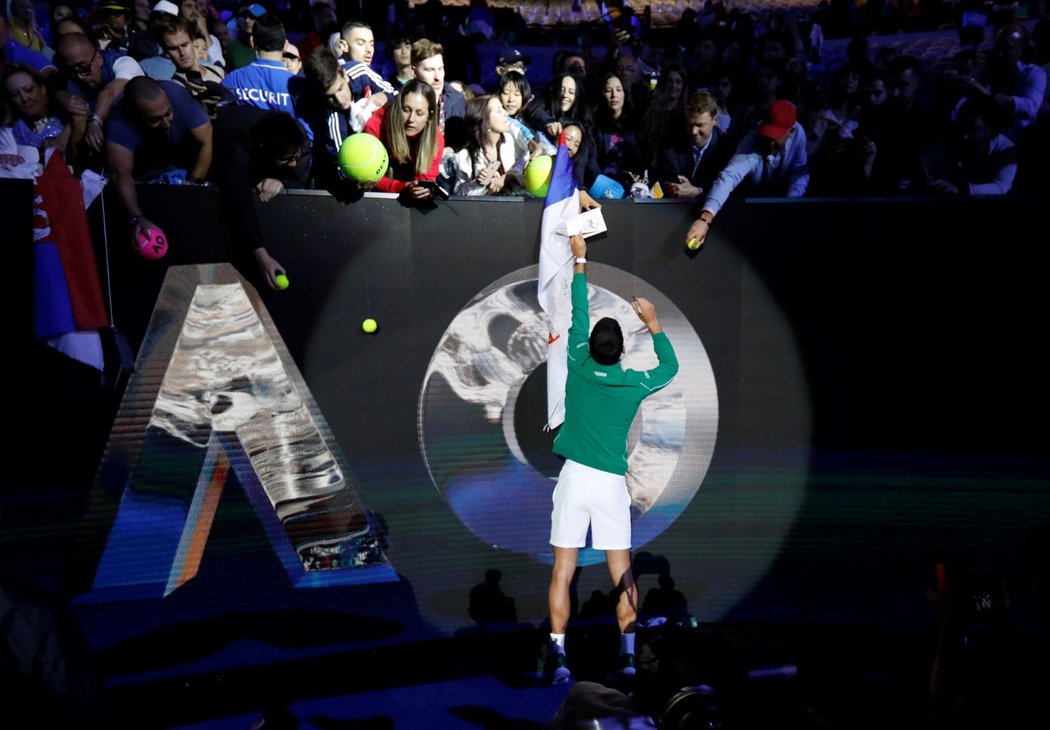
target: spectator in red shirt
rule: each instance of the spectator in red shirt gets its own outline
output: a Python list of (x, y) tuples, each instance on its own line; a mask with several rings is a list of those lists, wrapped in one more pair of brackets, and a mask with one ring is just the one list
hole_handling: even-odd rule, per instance
[(379, 138), (388, 152), (390, 163), (387, 173), (376, 186), (377, 191), (400, 193), (407, 198), (423, 200), (431, 197), (430, 189), (416, 184), (420, 181), (437, 181), (444, 145), (444, 136), (438, 128), (436, 95), (432, 86), (416, 78), (405, 84), (400, 95), (392, 99), (383, 108), (376, 110), (363, 131)]

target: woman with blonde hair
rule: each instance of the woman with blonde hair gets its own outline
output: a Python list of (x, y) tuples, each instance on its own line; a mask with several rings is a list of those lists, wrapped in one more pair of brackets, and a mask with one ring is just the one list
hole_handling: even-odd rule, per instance
[(437, 99), (433, 86), (414, 78), (405, 84), (400, 94), (376, 111), (366, 124), (363, 131), (380, 139), (387, 151), (389, 158), (388, 173), (374, 186), (377, 191), (398, 193), (414, 199), (428, 199), (431, 195), (430, 188), (417, 184), (421, 181), (437, 182), (444, 145), (444, 136), (438, 128), (437, 113)]
[(43, 162), (46, 149), (53, 148), (60, 151), (66, 160), (72, 162), (71, 152), (82, 137), (86, 121), (85, 117), (72, 117), (62, 108), (51, 101), (48, 95), (45, 77), (30, 66), (19, 63), (7, 64), (0, 76), (4, 98), (11, 112), (8, 119), (0, 121), (5, 126), (10, 126), (15, 140), (19, 146), (36, 148)]

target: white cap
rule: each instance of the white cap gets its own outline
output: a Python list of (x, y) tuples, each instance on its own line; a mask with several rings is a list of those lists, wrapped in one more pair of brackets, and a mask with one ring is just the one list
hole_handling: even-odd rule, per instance
[(174, 3), (169, 0), (160, 0), (151, 8), (155, 12), (161, 12), (177, 16), (179, 15), (179, 7)]

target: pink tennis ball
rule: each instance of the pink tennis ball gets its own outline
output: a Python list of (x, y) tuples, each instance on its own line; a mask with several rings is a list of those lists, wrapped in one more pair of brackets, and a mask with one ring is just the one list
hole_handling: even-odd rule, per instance
[(134, 242), (134, 248), (143, 257), (150, 260), (159, 260), (166, 254), (168, 247), (167, 238), (163, 232), (154, 228), (148, 228), (145, 234), (140, 232), (136, 236)]

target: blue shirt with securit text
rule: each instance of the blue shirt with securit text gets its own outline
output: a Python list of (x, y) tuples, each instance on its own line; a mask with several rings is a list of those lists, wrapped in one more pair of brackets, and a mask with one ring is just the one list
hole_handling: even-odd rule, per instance
[(313, 136), (312, 131), (304, 120), (300, 119), (295, 107), (300, 88), (296, 83), (304, 81), (301, 77), (294, 76), (281, 61), (257, 58), (251, 65), (234, 70), (221, 83), (235, 94), (240, 104), (255, 106), (265, 109), (286, 112), (299, 120), (312, 141)]

